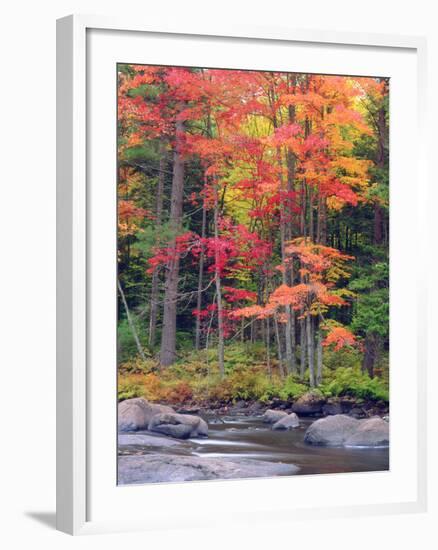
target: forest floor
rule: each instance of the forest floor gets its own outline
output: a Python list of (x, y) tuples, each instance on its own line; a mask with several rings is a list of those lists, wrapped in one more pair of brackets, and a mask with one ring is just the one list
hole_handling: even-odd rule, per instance
[(271, 358), (268, 367), (262, 348), (256, 345), (245, 345), (235, 344), (226, 348), (225, 376), (220, 376), (216, 359), (216, 350), (183, 352), (179, 361), (170, 367), (160, 370), (155, 360), (151, 358), (145, 361), (138, 359), (126, 361), (119, 366), (118, 390), (119, 400), (142, 397), (149, 401), (169, 404), (178, 410), (213, 412), (217, 414), (258, 414), (269, 408), (289, 410), (298, 399), (311, 390), (320, 397), (321, 409), (318, 413), (323, 414), (323, 405), (331, 410), (348, 414), (361, 418), (389, 413), (388, 357), (383, 357), (372, 379), (360, 369), (361, 356), (359, 352), (350, 350), (325, 352), (322, 382), (317, 388), (310, 388), (306, 371), (302, 379), (298, 374), (282, 375), (277, 360)]

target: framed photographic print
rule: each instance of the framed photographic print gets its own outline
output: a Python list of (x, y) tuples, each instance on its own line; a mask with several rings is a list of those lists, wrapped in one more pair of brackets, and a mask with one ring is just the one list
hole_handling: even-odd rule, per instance
[(224, 521), (232, 521), (422, 510), (425, 506), (425, 327), (420, 314), (426, 298), (421, 266), (425, 185), (421, 159), (425, 45), (421, 39), (272, 29), (155, 29), (136, 23), (103, 18), (72, 16), (58, 21), (58, 445), (58, 529), (74, 534), (109, 530), (158, 528), (169, 525), (210, 525), (219, 512)]

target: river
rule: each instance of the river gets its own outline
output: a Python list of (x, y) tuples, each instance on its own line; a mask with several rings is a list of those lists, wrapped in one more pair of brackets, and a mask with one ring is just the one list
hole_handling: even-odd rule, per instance
[(209, 419), (209, 438), (188, 439), (184, 445), (159, 448), (139, 445), (120, 446), (119, 453), (124, 456), (160, 453), (180, 454), (201, 457), (237, 459), (253, 459), (286, 464), (293, 464), (299, 467), (298, 474), (319, 474), (349, 472), (384, 471), (389, 469), (389, 451), (388, 447), (376, 448), (354, 448), (313, 446), (304, 443), (304, 434), (307, 427), (316, 419), (300, 419), (301, 427), (288, 431), (272, 430), (270, 425), (263, 423), (261, 417), (225, 416), (219, 419)]

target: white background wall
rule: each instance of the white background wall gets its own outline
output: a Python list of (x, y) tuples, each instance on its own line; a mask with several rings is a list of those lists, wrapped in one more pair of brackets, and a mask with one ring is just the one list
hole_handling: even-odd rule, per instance
[[(437, 420), (437, 394), (436, 355), (431, 354), (438, 328), (432, 314), (438, 305), (434, 290), (437, 278), (436, 245), (437, 191), (432, 178), (436, 156), (438, 43), (436, 1), (404, 2), (400, 0), (311, 0), (307, 1), (281, 0), (222, 0), (218, 2), (187, 0), (126, 0), (119, 2), (112, 0), (60, 0), (56, 2), (15, 0), (12, 4), (2, 5), (0, 39), (1, 43), (0, 130), (1, 225), (0, 270), (0, 400), (2, 427), (0, 435), (0, 544), (5, 548), (94, 548), (97, 544), (109, 549), (141, 544), (153, 548), (270, 548), (349, 548), (370, 550), (416, 548), (428, 550), (438, 545)], [(423, 35), (429, 39), (429, 97), (430, 219), (430, 261), (427, 267), (430, 277), (429, 322), (429, 357), (430, 509), (427, 514), (280, 524), (255, 525), (249, 529), (229, 529), (219, 523), (216, 531), (178, 531), (72, 538), (54, 531), (55, 489), (55, 85), (55, 19), (71, 13), (122, 14), (154, 21), (174, 20), (180, 23), (210, 19), (219, 24), (277, 25), (304, 28)]]

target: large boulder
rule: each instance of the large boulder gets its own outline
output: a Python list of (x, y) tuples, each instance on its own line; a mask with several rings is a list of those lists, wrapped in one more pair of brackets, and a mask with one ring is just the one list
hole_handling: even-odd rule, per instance
[(299, 468), (292, 464), (275, 463), (252, 459), (236, 458), (232, 459), (175, 455), (169, 454), (152, 454), (154, 455), (130, 456), (121, 456), (118, 460), (118, 484), (136, 484), (162, 482), (179, 482), (183, 481), (221, 479), (265, 477), (283, 475), (292, 475), (297, 473)]
[(317, 393), (313, 392), (308, 392), (300, 397), (292, 406), (292, 411), (300, 415), (309, 415), (318, 414), (322, 413), (322, 409), (324, 404), (325, 404), (326, 400), (323, 396)]
[(305, 434), (304, 441), (310, 444), (318, 445), (355, 447), (368, 446), (372, 447), (389, 445), (389, 424), (382, 419), (378, 417), (363, 420), (359, 420), (347, 415), (335, 415), (319, 419), (310, 425)]
[(287, 430), (291, 429), (298, 428), (300, 424), (299, 419), (296, 413), (292, 413), (283, 417), (274, 424), (273, 423), (272, 429), (275, 430)]
[(361, 421), (359, 426), (356, 431), (347, 438), (345, 442), (345, 446), (389, 446), (389, 424), (384, 419), (377, 417)]
[(333, 415), (317, 420), (310, 425), (305, 434), (304, 439), (306, 443), (317, 445), (338, 446), (343, 445), (347, 438), (351, 436), (359, 427), (360, 421), (351, 417), (344, 415)]
[(208, 437), (208, 425), (200, 416), (173, 413), (155, 414), (151, 419), (148, 426), (148, 431), (156, 432), (180, 439), (186, 439), (190, 437)]
[(149, 402), (142, 398), (135, 398), (125, 400), (119, 403), (118, 408), (118, 427), (119, 431), (124, 432), (142, 430), (146, 430), (153, 416), (164, 413), (174, 413), (173, 409), (169, 406), (149, 403)]
[(285, 417), (289, 415), (284, 411), (269, 409), (263, 414), (262, 418), (265, 423), (275, 424), (274, 423)]

